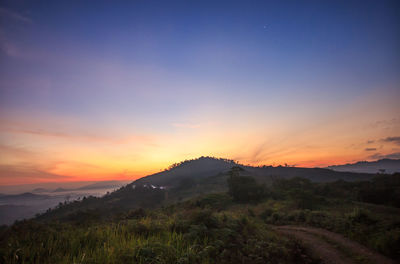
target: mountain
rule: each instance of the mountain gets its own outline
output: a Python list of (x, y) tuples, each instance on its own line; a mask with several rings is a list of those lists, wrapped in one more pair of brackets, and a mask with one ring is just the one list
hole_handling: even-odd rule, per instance
[(176, 185), (179, 181), (185, 178), (191, 178), (200, 179), (209, 176), (213, 176), (219, 173), (224, 172), (229, 170), (237, 164), (234, 161), (226, 159), (220, 159), (209, 157), (199, 157), (201, 158), (190, 160), (186, 160), (182, 162), (171, 165), (170, 168), (164, 171), (147, 176), (139, 179), (133, 182), (132, 184), (152, 184), (158, 186), (172, 186)]
[(32, 193), (40, 193), (49, 192), (49, 190), (44, 188), (39, 188), (41, 187), (37, 188), (36, 188), (32, 190)]
[(121, 181), (117, 181), (113, 180), (115, 181), (103, 181), (92, 184), (86, 185), (79, 188), (76, 190), (86, 190), (101, 189), (105, 189), (118, 188), (122, 186), (127, 183)]
[(58, 207), (43, 214), (38, 218), (43, 220), (56, 219), (69, 219), (73, 221), (80, 221), (75, 218), (83, 216), (79, 212), (86, 211), (97, 215), (90, 217), (106, 217), (113, 214), (123, 213), (132, 209), (141, 208), (152, 208), (175, 203), (184, 200), (200, 195), (211, 193), (226, 192), (228, 188), (227, 181), (231, 168), (239, 165), (242, 169), (240, 173), (241, 176), (251, 176), (255, 178), (258, 183), (262, 183), (267, 185), (271, 185), (273, 181), (280, 179), (287, 179), (297, 177), (301, 177), (306, 178), (314, 182), (331, 182), (339, 180), (350, 181), (367, 181), (372, 179), (374, 175), (372, 174), (345, 172), (339, 172), (327, 169), (316, 168), (276, 167), (269, 166), (259, 167), (246, 166), (240, 165), (231, 160), (208, 157), (202, 157), (192, 160), (187, 160), (173, 165), (165, 171), (144, 177), (124, 186), (117, 190), (102, 197), (85, 197), (80, 201), (74, 201)]
[(60, 192), (64, 192), (74, 190), (72, 189), (67, 189), (60, 187), (52, 191), (53, 193)]
[(59, 187), (53, 190), (46, 189), (40, 187), (33, 190), (31, 191), (34, 193), (43, 193), (48, 192), (57, 193), (61, 192), (78, 191), (90, 190), (105, 189), (112, 189), (112, 188), (116, 189), (129, 182), (123, 181), (118, 181), (114, 180), (112, 181), (101, 181), (86, 185), (76, 188), (67, 188)]
[(226, 181), (229, 176), (228, 172), (234, 166), (240, 166), (243, 170), (239, 173), (243, 176), (251, 176), (255, 178), (257, 182), (269, 185), (275, 180), (280, 179), (287, 179), (296, 177), (300, 177), (308, 179), (314, 182), (331, 182), (339, 180), (350, 181), (356, 181), (369, 180), (373, 178), (373, 174), (345, 172), (339, 172), (328, 169), (318, 168), (305, 168), (276, 166), (278, 167), (269, 166), (257, 167), (240, 165), (231, 160), (225, 159), (219, 159), (211, 157), (201, 157), (197, 159), (189, 160), (174, 164), (168, 170), (141, 178), (127, 185), (127, 187), (148, 186), (158, 188), (165, 188), (168, 192), (168, 197), (171, 202), (207, 193), (226, 191), (227, 187)]
[(20, 200), (28, 200), (26, 199), (33, 200), (37, 200), (49, 198), (49, 196), (47, 195), (39, 195), (27, 192), (28, 193), (24, 193), (15, 195), (2, 195), (0, 198), (0, 202), (5, 202), (9, 200), (17, 201)]
[(400, 172), (400, 159), (383, 159), (379, 160), (370, 162), (366, 161), (362, 161), (355, 163), (351, 164), (337, 165), (326, 167), (329, 169), (337, 171), (346, 172), (370, 173), (382, 173), (382, 172), (390, 174), (397, 172)]
[(6, 224), (10, 224), (17, 220), (25, 218), (30, 218), (35, 216), (35, 214), (45, 212), (48, 208), (53, 207), (65, 199), (58, 197), (45, 195), (41, 195), (30, 193), (21, 193), (23, 194), (11, 195), (4, 195), (0, 196), (0, 225)]
[(315, 182), (327, 182), (339, 180), (352, 181), (372, 179), (373, 175), (364, 173), (347, 173), (339, 172), (324, 168), (310, 168), (290, 167), (276, 166), (278, 167), (269, 166), (257, 167), (240, 165), (231, 160), (223, 159), (219, 159), (211, 157), (200, 157), (199, 159), (187, 160), (183, 162), (174, 164), (170, 169), (139, 179), (130, 184), (151, 184), (155, 186), (174, 187), (182, 180), (190, 178), (192, 179), (199, 180), (209, 177), (226, 174), (232, 167), (238, 165), (243, 168), (242, 174), (255, 177), (259, 181), (263, 183), (268, 183), (272, 180), (279, 178), (284, 178), (303, 177)]

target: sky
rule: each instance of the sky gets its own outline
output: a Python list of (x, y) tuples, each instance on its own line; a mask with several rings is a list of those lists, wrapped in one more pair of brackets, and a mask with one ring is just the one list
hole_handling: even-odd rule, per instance
[(400, 158), (400, 4), (396, 1), (41, 1), (1, 0), (0, 5), (0, 185), (22, 184), (59, 181), (130, 180), (157, 172), (176, 162), (202, 156), (222, 157), (253, 165), (273, 165), (286, 164), (307, 167), (322, 166), (385, 158)]

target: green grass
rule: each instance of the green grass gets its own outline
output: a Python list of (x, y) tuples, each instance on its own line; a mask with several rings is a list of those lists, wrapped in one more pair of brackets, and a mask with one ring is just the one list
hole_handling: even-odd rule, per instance
[(300, 209), (296, 208), (288, 201), (269, 201), (259, 205), (255, 209), (259, 217), (263, 219), (266, 223), (276, 225), (302, 225), (323, 228), (343, 235), (383, 254), (395, 259), (400, 259), (400, 215), (394, 214), (389, 210), (385, 214), (380, 207), (376, 212), (369, 204), (365, 204), (359, 203), (355, 204), (351, 202), (347, 203), (343, 201), (340, 205), (335, 203), (326, 205), (316, 210)]
[[(325, 184), (316, 184), (304, 179), (295, 178), (278, 182), (270, 187), (259, 188), (255, 182), (245, 185), (246, 192), (240, 188), (243, 184), (236, 185), (234, 189), (239, 189), (240, 196), (231, 196), (225, 191), (217, 193), (211, 193), (194, 198), (185, 192), (177, 192), (170, 202), (161, 202), (165, 195), (164, 191), (139, 189), (132, 193), (132, 188), (123, 188), (118, 192), (101, 199), (91, 197), (80, 203), (76, 202), (64, 205), (33, 220), (18, 222), (9, 227), (0, 227), (0, 263), (164, 263), (317, 263), (306, 250), (295, 240), (278, 235), (271, 226), (291, 224), (318, 227), (342, 234), (364, 245), (396, 260), (400, 260), (400, 209), (395, 207), (393, 200), (384, 205), (382, 198), (374, 194), (374, 189), (370, 184), (340, 182)], [(363, 197), (370, 202), (366, 203), (356, 199), (355, 190), (364, 188)], [(247, 191), (254, 189), (263, 190), (258, 197), (249, 196)], [(137, 204), (150, 204), (149, 209), (138, 209)], [(395, 193), (392, 182), (394, 178), (386, 184)], [(205, 186), (201, 185), (196, 194), (203, 192)], [(364, 263), (361, 256), (354, 258), (360, 263)], [(157, 201), (165, 207), (154, 208)], [(213, 180), (220, 181), (220, 177), (214, 177)], [(141, 197), (141, 201), (135, 201), (136, 197)], [(337, 245), (341, 251), (347, 250)], [(187, 181), (195, 188), (199, 187)], [(98, 204), (104, 205), (100, 210)], [(376, 189), (381, 193), (383, 188)], [(386, 181), (381, 177), (378, 181)], [(116, 208), (116, 204), (124, 205)], [(370, 204), (374, 201), (379, 204)], [(136, 202), (133, 208), (131, 203)]]
[(136, 219), (122, 219), (116, 222), (100, 223), (88, 226), (79, 226), (71, 224), (52, 223), (46, 224), (29, 221), (20, 222), (1, 232), (1, 240), (0, 259), (5, 263), (217, 263), (302, 263), (302, 249), (300, 245), (286, 238), (279, 237), (259, 219), (228, 211), (218, 212), (195, 205), (185, 205), (187, 209), (153, 211), (150, 215)]

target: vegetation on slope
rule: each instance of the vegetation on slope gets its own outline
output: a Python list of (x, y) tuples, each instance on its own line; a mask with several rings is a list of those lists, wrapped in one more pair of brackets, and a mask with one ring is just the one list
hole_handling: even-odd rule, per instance
[(249, 216), (245, 213), (217, 210), (216, 207), (224, 207), (232, 202), (229, 196), (223, 194), (206, 197), (180, 205), (152, 211), (134, 210), (109, 222), (58, 223), (42, 224), (33, 220), (18, 222), (10, 228), (2, 229), (0, 257), (5, 263), (267, 263), (312, 263), (312, 259), (308, 258), (299, 244), (289, 239), (277, 236), (261, 219)]
[[(83, 201), (64, 204), (35, 219), (17, 222), (10, 227), (2, 227), (0, 231), (0, 260), (5, 263), (267, 263), (312, 263), (317, 262), (310, 253), (294, 240), (281, 236), (275, 232), (274, 226), (287, 224), (320, 227), (342, 234), (394, 259), (400, 260), (400, 212), (399, 206), (400, 174), (388, 175), (379, 175), (370, 182), (350, 182), (338, 181), (330, 183), (316, 183), (304, 178), (277, 179), (270, 185), (259, 183), (256, 179), (246, 175), (246, 170), (236, 165), (228, 173), (193, 181), (185, 177), (174, 187), (168, 190), (149, 186), (129, 185), (102, 198), (86, 197)], [(177, 196), (185, 194), (190, 190), (203, 187), (222, 180), (226, 181), (226, 189), (217, 193), (205, 194), (189, 199), (175, 200)], [(171, 203), (169, 196), (175, 196)]]
[[(43, 220), (74, 218), (74, 215), (80, 215), (86, 211), (91, 211), (91, 215), (97, 213), (96, 217), (106, 218), (120, 212), (132, 209), (141, 208), (153, 208), (171, 204), (209, 193), (226, 192), (228, 189), (229, 179), (232, 167), (239, 168), (238, 176), (243, 176), (245, 181), (252, 178), (258, 183), (265, 184), (265, 187), (271, 187), (273, 183), (281, 179), (290, 179), (297, 176), (302, 176), (316, 182), (331, 182), (338, 179), (347, 179), (353, 181), (359, 179), (363, 179), (370, 180), (373, 175), (369, 174), (364, 174), (336, 172), (325, 169), (317, 169), (284, 167), (280, 166), (276, 167), (252, 167), (239, 165), (232, 160), (220, 159), (209, 157), (202, 157), (198, 159), (186, 161), (172, 165), (165, 171), (139, 179), (121, 188), (115, 192), (111, 193), (99, 198), (93, 197), (86, 197), (81, 201), (75, 201), (68, 203), (61, 204), (38, 217)], [(262, 192), (261, 188), (256, 192)]]

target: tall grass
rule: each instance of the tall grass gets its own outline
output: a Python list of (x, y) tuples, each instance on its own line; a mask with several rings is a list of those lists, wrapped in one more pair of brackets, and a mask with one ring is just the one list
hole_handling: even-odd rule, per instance
[(173, 214), (165, 214), (161, 211), (155, 214), (137, 219), (125, 219), (108, 223), (98, 223), (90, 226), (60, 223), (52, 223), (44, 224), (31, 221), (20, 222), (5, 230), (1, 234), (0, 261), (6, 263), (153, 263), (292, 263), (295, 258), (298, 263), (302, 262), (302, 249), (298, 244), (285, 238), (278, 237), (261, 221), (241, 214), (233, 213), (217, 213), (208, 209), (195, 208), (186, 210), (178, 210)]

